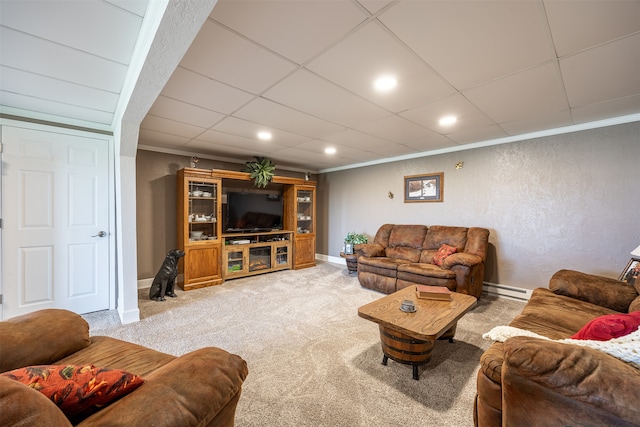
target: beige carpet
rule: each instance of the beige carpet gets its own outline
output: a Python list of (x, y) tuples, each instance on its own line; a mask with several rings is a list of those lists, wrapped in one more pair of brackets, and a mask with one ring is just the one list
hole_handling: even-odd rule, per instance
[(114, 311), (84, 315), (91, 325), (91, 335), (106, 335), (137, 343), (171, 354), (180, 355), (203, 346), (217, 346), (242, 356), (248, 362), (249, 372), (235, 418), (238, 426), (473, 426), (472, 411), (479, 357), (490, 344), (480, 336), (495, 326), (507, 324), (524, 307), (522, 302), (484, 297), (473, 311), (464, 316), (458, 324), (455, 343), (437, 342), (430, 362), (420, 369), (420, 381), (412, 380), (411, 367), (389, 360), (388, 366), (383, 366), (377, 325), (357, 316), (357, 308), (384, 295), (361, 287), (355, 275), (349, 276), (344, 266), (321, 262), (317, 267), (295, 271), (285, 271), (229, 281), (220, 286), (186, 292), (178, 291), (178, 298), (163, 302), (149, 301), (147, 289), (139, 291), (142, 322), (121, 326)]

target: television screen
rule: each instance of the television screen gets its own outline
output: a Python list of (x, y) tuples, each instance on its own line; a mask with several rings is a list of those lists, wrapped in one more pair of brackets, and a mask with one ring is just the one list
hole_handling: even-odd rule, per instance
[(264, 194), (244, 192), (227, 192), (227, 204), (226, 231), (230, 232), (257, 231), (263, 231), (282, 228), (283, 205), (282, 196), (275, 194)]

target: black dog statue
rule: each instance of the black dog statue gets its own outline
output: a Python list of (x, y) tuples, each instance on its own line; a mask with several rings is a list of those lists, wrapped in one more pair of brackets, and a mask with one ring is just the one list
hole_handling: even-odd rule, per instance
[(177, 297), (174, 291), (176, 278), (178, 274), (178, 265), (179, 259), (185, 256), (184, 252), (175, 248), (174, 250), (169, 251), (162, 265), (156, 275), (150, 288), (149, 294), (149, 298), (156, 301), (165, 301), (165, 295), (173, 298)]

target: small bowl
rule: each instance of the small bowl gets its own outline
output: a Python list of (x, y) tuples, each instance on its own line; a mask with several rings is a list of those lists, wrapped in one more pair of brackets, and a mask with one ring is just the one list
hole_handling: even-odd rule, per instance
[(201, 238), (203, 234), (203, 231), (192, 231), (190, 234), (191, 238), (197, 240)]
[(200, 197), (204, 194), (203, 193), (202, 191), (194, 191), (193, 190), (192, 195), (196, 197)]

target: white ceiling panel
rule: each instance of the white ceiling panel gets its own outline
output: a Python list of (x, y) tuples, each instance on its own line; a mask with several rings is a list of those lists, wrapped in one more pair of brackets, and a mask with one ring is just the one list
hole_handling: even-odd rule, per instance
[[(0, 70), (1, 79), (0, 84), (0, 90), (19, 93), (30, 97), (63, 104), (73, 105), (89, 109), (107, 112), (114, 111), (118, 100), (118, 94), (104, 91), (33, 73), (24, 72), (3, 66)], [(56, 110), (43, 112), (55, 114)]]
[(424, 59), (450, 83), (461, 90), (537, 65), (552, 59), (551, 43), (545, 32), (543, 11), (538, 1), (409, 1), (403, 2), (384, 12), (379, 19)]
[(257, 40), (264, 46), (301, 65), (315, 55), (340, 39), (354, 27), (365, 20), (365, 14), (350, 1), (303, 0), (284, 0), (256, 1), (245, 0), (241, 1), (218, 1), (211, 14), (213, 19), (249, 38)]
[(371, 14), (374, 14), (378, 12), (384, 7), (392, 3), (392, 0), (357, 0), (360, 4), (366, 8)]
[(573, 123), (582, 123), (599, 121), (604, 119), (631, 115), (636, 114), (640, 108), (640, 95), (634, 95), (614, 100), (588, 105), (584, 107), (576, 108), (572, 109)]
[(205, 129), (176, 121), (151, 115), (147, 115), (140, 125), (140, 129), (147, 129), (152, 130), (170, 135), (191, 139), (196, 137), (205, 131)]
[(203, 128), (209, 128), (223, 119), (225, 115), (201, 107), (186, 103), (160, 95), (150, 110), (148, 114), (160, 117), (172, 119), (184, 123)]
[(555, 128), (559, 128), (571, 125), (572, 123), (572, 118), (568, 109), (563, 111), (551, 111), (525, 119), (501, 123), (500, 126), (508, 135), (514, 135), (530, 133), (539, 130), (541, 123), (547, 123), (552, 124)]
[(575, 55), (561, 60), (560, 65), (569, 101), (572, 107), (579, 107), (612, 99), (622, 98), (631, 94), (640, 94), (640, 33), (634, 36), (628, 37)]
[(390, 114), (389, 112), (362, 98), (349, 92), (306, 70), (300, 70), (285, 80), (267, 91), (263, 96), (281, 104), (287, 105), (314, 116), (345, 126), (352, 127), (362, 123), (377, 120)]
[(203, 26), (198, 36), (181, 62), (183, 67), (214, 79), (256, 94), (260, 93), (296, 69), (296, 65), (274, 54), (252, 42), (224, 28), (212, 20), (208, 20)]
[(353, 148), (357, 147), (364, 150), (390, 157), (415, 153), (416, 151), (410, 147), (357, 131), (353, 130), (348, 130), (332, 135), (322, 139), (330, 142), (344, 146)]
[(426, 148), (433, 145), (445, 145), (449, 141), (443, 136), (426, 128), (397, 115), (392, 115), (380, 120), (357, 127), (356, 129), (364, 133), (382, 138), (387, 140), (406, 145), (413, 148)]
[[(42, 68), (46, 67), (50, 77), (88, 87), (119, 93), (121, 89), (127, 70), (126, 65), (107, 60), (99, 56), (88, 55), (84, 52), (40, 38), (4, 27), (0, 27), (0, 49), (3, 65), (14, 69), (36, 74), (40, 74)], [(25, 52), (42, 52), (38, 55), (25, 55)], [(78, 67), (77, 63), (84, 63), (84, 67)]]
[(183, 149), (186, 143), (189, 142), (189, 139), (152, 130), (142, 129), (141, 128), (139, 136), (139, 144), (153, 146), (158, 148), (175, 149)]
[(640, 32), (640, 1), (619, 0), (599, 1), (565, 1), (545, 0), (544, 5), (547, 15), (557, 54), (561, 57), (620, 38), (633, 33)]
[(293, 133), (313, 138), (321, 138), (325, 136), (342, 130), (343, 127), (312, 116), (289, 107), (261, 98), (254, 100), (233, 115), (251, 121), (282, 130), (288, 130)]
[(448, 138), (456, 144), (460, 145), (492, 140), (508, 136), (498, 125), (492, 125), (469, 130), (455, 131), (447, 135)]
[(142, 18), (113, 4), (97, 0), (67, 1), (28, 0), (30, 1), (1, 1), (0, 25), (4, 26), (70, 47), (123, 64), (129, 64), (142, 22)]
[[(494, 121), (498, 123), (515, 121), (524, 117), (536, 117), (551, 111), (562, 111), (568, 109), (561, 82), (555, 64), (550, 63), (545, 65), (516, 74), (464, 92), (463, 95), (483, 111)], [(495, 97), (496, 92), (500, 94), (499, 98)]]
[(264, 131), (272, 133), (272, 141), (277, 141), (277, 145), (284, 146), (293, 146), (309, 140), (311, 138), (282, 131), (277, 129), (240, 119), (235, 117), (229, 116), (215, 126), (213, 130), (228, 134), (234, 135), (249, 139), (256, 143), (264, 144), (268, 145), (268, 140), (267, 143), (260, 140), (256, 140), (257, 134)]
[(162, 92), (164, 96), (222, 113), (231, 113), (252, 99), (253, 95), (195, 73), (184, 68), (178, 67), (170, 80), (164, 88)]
[[(453, 93), (454, 89), (448, 85), (415, 55), (407, 49), (377, 23), (373, 22), (363, 27), (329, 50), (308, 64), (307, 68), (353, 92), (393, 112), (398, 112), (418, 106)], [(372, 82), (381, 75), (394, 75), (398, 82), (396, 89), (388, 93), (377, 93)]]

